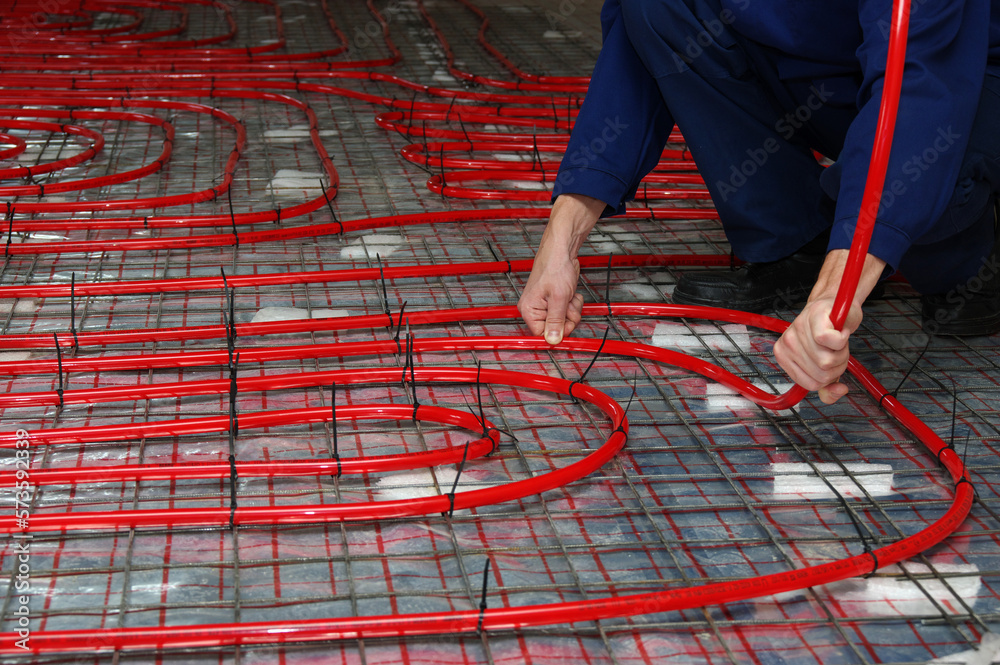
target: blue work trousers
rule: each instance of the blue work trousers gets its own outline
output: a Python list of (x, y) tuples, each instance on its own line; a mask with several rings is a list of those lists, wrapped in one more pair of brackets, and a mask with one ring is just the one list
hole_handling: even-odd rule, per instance
[[(734, 252), (747, 261), (771, 261), (786, 257), (834, 225), (840, 181), (867, 175), (820, 166), (814, 150), (836, 161), (858, 116), (861, 73), (823, 63), (798, 60), (788, 67), (791, 57), (745, 38), (733, 28), (732, 12), (713, 0), (610, 0), (602, 13), (606, 39), (556, 183), (555, 195), (573, 192), (597, 197), (610, 204), (608, 212), (623, 209), (624, 200), (634, 197), (640, 179), (654, 167), (674, 122), (680, 128), (711, 194)], [(994, 243), (993, 208), (1000, 185), (1000, 78), (986, 74), (972, 126), (957, 136), (951, 124), (941, 124), (935, 136), (897, 136), (893, 149), (915, 154), (887, 177), (882, 209), (889, 218), (920, 214), (922, 188), (947, 188), (948, 204), (894, 262), (920, 293), (946, 292), (980, 271)], [(946, 157), (954, 149), (953, 182), (940, 182), (922, 161)], [(829, 248), (849, 247), (849, 231), (834, 229)], [(869, 251), (879, 257), (878, 237)]]

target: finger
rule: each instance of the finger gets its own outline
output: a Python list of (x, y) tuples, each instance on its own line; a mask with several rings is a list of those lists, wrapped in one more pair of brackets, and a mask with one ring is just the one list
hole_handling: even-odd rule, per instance
[(830, 327), (817, 331), (813, 337), (816, 349), (826, 350), (832, 352), (842, 351), (847, 349), (850, 337), (850, 333), (846, 331), (840, 331)]
[(531, 335), (542, 335), (545, 329), (545, 309), (534, 304), (530, 304), (526, 298), (522, 297), (517, 306), (522, 318), (527, 326)]
[(853, 328), (847, 326), (842, 330), (837, 329), (833, 324), (826, 309), (819, 308), (812, 311), (807, 319), (808, 335), (814, 342), (814, 346), (836, 351), (847, 348)]
[(567, 307), (566, 319), (564, 323), (563, 335), (567, 336), (576, 328), (582, 318), (583, 295), (576, 293)]
[(847, 394), (850, 391), (845, 383), (835, 382), (823, 387), (818, 390), (818, 394), (821, 400), (826, 404), (833, 404)]
[(825, 385), (826, 382), (820, 382), (805, 368), (795, 361), (788, 361), (787, 364), (782, 364), (783, 368), (792, 380), (798, 385), (809, 391), (814, 391)]
[(555, 303), (550, 301), (548, 311), (545, 319), (544, 330), (545, 341), (551, 345), (555, 345), (561, 342), (563, 337), (566, 321), (567, 304), (563, 303)]
[(800, 360), (804, 357), (798, 340), (790, 328), (776, 343), (773, 350), (776, 359), (779, 365), (794, 382), (808, 388), (803, 382), (808, 381), (809, 374), (800, 366)]

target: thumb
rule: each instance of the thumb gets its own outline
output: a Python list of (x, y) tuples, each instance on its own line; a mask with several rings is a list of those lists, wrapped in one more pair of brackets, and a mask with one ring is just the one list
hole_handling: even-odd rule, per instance
[(546, 318), (545, 323), (544, 335), (546, 342), (553, 346), (562, 342), (565, 323), (565, 310), (558, 312), (550, 310)]

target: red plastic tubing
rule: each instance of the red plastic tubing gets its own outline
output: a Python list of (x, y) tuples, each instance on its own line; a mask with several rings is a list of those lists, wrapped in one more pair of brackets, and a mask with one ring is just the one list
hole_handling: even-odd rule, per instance
[[(940, 542), (959, 527), (972, 505), (973, 489), (960, 457), (888, 392), (865, 368), (851, 358), (849, 371), (878, 402), (940, 460), (956, 484), (954, 501), (942, 517), (923, 530), (877, 550), (830, 563), (748, 579), (629, 596), (520, 607), (436, 613), (213, 625), (114, 629), (98, 632), (74, 630), (32, 632), (30, 646), (35, 653), (92, 652), (115, 649), (192, 648), (500, 630), (662, 612), (735, 601), (827, 583), (864, 573), (913, 556)], [(604, 442), (567, 466), (519, 482), (415, 500), (287, 507), (199, 508), (32, 515), (32, 528), (58, 530), (239, 524), (292, 524), (407, 516), (474, 507), (546, 491), (589, 474), (612, 458), (625, 442), (629, 425), (620, 404), (586, 384), (502, 370), (423, 367), (411, 369), (412, 380), (425, 384), (445, 382), (479, 386), (480, 381), (566, 394), (591, 403), (605, 414), (612, 427)], [(497, 445), (497, 431), (473, 415), (427, 406), (372, 405), (361, 408), (343, 407), (336, 420), (379, 418), (424, 420), (483, 432), (466, 446), (450, 446), (423, 454), (268, 465), (242, 464), (248, 475), (327, 474), (339, 463), (341, 473), (455, 462), (459, 455), (486, 455)], [(838, 294), (833, 322), (841, 327), (856, 288), (883, 186), (901, 82), (910, 1), (896, 0), (878, 131), (849, 268)], [(729, 386), (767, 408), (788, 408), (806, 393), (798, 386), (784, 395), (769, 395), (710, 363), (669, 350), (610, 340), (601, 352), (678, 365)], [(225, 418), (201, 418), (135, 425), (31, 432), (34, 445), (225, 431), (230, 426)], [(664, 305), (585, 305), (584, 316), (682, 316), (743, 323), (780, 333), (788, 324), (767, 317), (725, 310)], [(147, 386), (63, 391), (62, 401), (83, 403), (225, 393), (230, 382), (212, 380)], [(345, 385), (398, 380), (398, 368), (303, 373), (239, 379), (240, 391), (293, 389), (335, 382)], [(219, 351), (66, 360), (66, 371), (217, 364), (224, 361)], [(131, 343), (152, 339), (210, 339), (224, 336), (221, 325), (201, 328), (80, 334), (80, 345)], [(244, 358), (259, 362), (325, 354), (374, 355), (399, 351), (393, 341), (330, 346), (272, 348), (258, 358), (248, 349)], [(381, 122), (415, 136), (487, 141), (496, 136), (426, 130), (424, 120), (449, 119), (451, 111), (420, 110), (384, 113)], [(239, 325), (240, 335), (399, 324), (388, 314), (342, 321), (336, 319)], [(152, 465), (110, 471), (109, 480), (222, 477), (231, 469), (226, 464), (164, 466)], [(549, 349), (539, 338), (414, 339), (415, 351), (479, 349)], [(412, 324), (517, 318), (512, 307), (407, 313)], [(294, 423), (331, 421), (334, 415), (324, 408), (240, 415), (242, 426), (271, 427)], [(577, 80), (546, 80), (517, 72), (523, 80), (515, 84), (472, 77), (471, 81), (514, 90), (576, 88)], [(547, 122), (536, 113), (512, 114), (506, 122), (564, 129), (570, 121), (569, 112), (564, 123), (556, 117)], [(55, 393), (0, 395), (0, 405), (13, 406), (25, 400), (54, 403)], [(468, 270), (508, 272), (527, 268), (521, 261), (464, 266)], [(594, 353), (599, 340), (566, 338), (558, 349)], [(35, 473), (38, 482), (73, 482), (61, 469)], [(21, 348), (44, 348), (39, 335), (5, 338)], [(512, 168), (490, 175), (490, 179), (525, 179), (530, 170)], [(0, 653), (21, 653), (13, 634), (0, 635)], [(205, 94), (204, 88), (166, 87), (164, 95)], [(47, 371), (37, 366), (7, 364), (10, 374)], [(491, 116), (462, 111), (469, 121), (497, 122), (499, 111)], [(334, 280), (348, 277), (324, 273), (280, 278)], [(179, 287), (187, 289), (219, 287), (209, 280), (191, 280)], [(453, 174), (440, 179), (441, 191), (464, 179)], [(119, 285), (130, 292), (155, 287), (153, 282)], [(663, 174), (650, 182), (698, 183)], [(20, 149), (18, 142), (0, 135), (9, 152)], [(411, 153), (430, 162), (429, 146)], [(0, 530), (17, 527), (10, 518), (0, 518)], [(12, 446), (12, 432), (0, 436), (0, 445)], [(481, 15), (480, 37), (485, 46), (486, 16)], [(418, 267), (405, 267), (395, 277), (420, 272)], [(557, 137), (531, 137), (537, 147)], [(444, 44), (443, 37), (421, 4), (427, 20)], [(516, 71), (496, 50), (486, 46), (508, 67)], [(404, 223), (422, 223), (431, 217), (415, 217)], [(152, 51), (129, 47), (136, 57)], [(353, 279), (374, 278), (360, 271)], [(437, 146), (443, 168), (444, 146)], [(23, 287), (6, 287), (3, 296)], [(197, 4), (214, 5), (208, 0), (192, 0)]]

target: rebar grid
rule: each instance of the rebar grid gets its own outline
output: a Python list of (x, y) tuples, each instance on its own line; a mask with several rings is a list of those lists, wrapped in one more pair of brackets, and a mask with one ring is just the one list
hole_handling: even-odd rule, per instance
[[(935, 461), (858, 390), (833, 408), (809, 401), (787, 414), (718, 399), (701, 376), (648, 361), (599, 356), (586, 380), (624, 405), (633, 393), (628, 447), (610, 466), (568, 486), (525, 499), (442, 516), (287, 527), (136, 529), (97, 533), (37, 534), (32, 543), (33, 620), (38, 630), (89, 629), (474, 609), (479, 604), (483, 563), (491, 561), (487, 595), (491, 608), (616, 595), (764, 574), (842, 557), (914, 532), (944, 512), (953, 490)], [(40, 662), (411, 662), (923, 663), (935, 656), (972, 648), (997, 620), (997, 526), (992, 455), (998, 436), (996, 355), (989, 340), (924, 339), (911, 291), (894, 283), (884, 299), (869, 305), (855, 354), (915, 412), (966, 456), (980, 497), (962, 531), (919, 561), (930, 568), (879, 572), (872, 580), (708, 608), (494, 634), (154, 654), (129, 652)], [(0, 285), (104, 281), (277, 273), (377, 266), (443, 263), (531, 257), (545, 222), (524, 220), (410, 226), (231, 248), (5, 257)], [(444, 199), (425, 190), (427, 174), (398, 156), (409, 140), (374, 126), (372, 104), (316, 93), (291, 93), (314, 108), (342, 184), (334, 201), (292, 226), (409, 212), (518, 206)], [(506, 434), (493, 458), (467, 462), (460, 477), (461, 490), (522, 479), (577, 459), (614, 429), (603, 415), (568, 398), (484, 384), (483, 413)], [(392, 312), (514, 303), (525, 274), (397, 280), (340, 284), (321, 283), (235, 290), (236, 321), (247, 322), (264, 307), (346, 311), (352, 316)], [(107, 465), (223, 461), (232, 453), (241, 463), (333, 458), (331, 426), (312, 424), (243, 432), (233, 442), (214, 434), (39, 448), (31, 470)], [(222, 291), (0, 300), (1, 333), (69, 333), (70, 307), (79, 331), (223, 324), (226, 295)], [(322, 167), (309, 142), (266, 139), (305, 121), (296, 110), (272, 103), (211, 98), (199, 100), (240, 117), (253, 140), (242, 157), (232, 195), (235, 212), (269, 209), (303, 197), (267, 187), (279, 169), (319, 173)], [(479, 2), (491, 18), (493, 43), (524, 69), (538, 73), (584, 75), (595, 54), (596, 15), (590, 2), (565, 15), (556, 4), (529, 8), (535, 32), (525, 31), (521, 10)], [(43, 486), (33, 496), (32, 514), (197, 506), (226, 507), (230, 500), (229, 478)], [(240, 505), (339, 504), (397, 495), (414, 485), (435, 495), (452, 489), (454, 466), (428, 472), (334, 477), (240, 478)], [(5, 408), (2, 428), (53, 429), (227, 414), (226, 394), (120, 403)], [(104, 189), (98, 197), (155, 196), (211, 186), (233, 138), (224, 126), (203, 117), (177, 113), (175, 157), (157, 177)], [(613, 220), (584, 246), (584, 254), (711, 253), (727, 250), (721, 231), (713, 221)], [(461, 444), (471, 434), (426, 423), (338, 423), (336, 436), (344, 456), (414, 452)], [(786, 380), (772, 360), (773, 335), (749, 331), (749, 347), (720, 325), (712, 333), (683, 321), (696, 354), (774, 389)], [(482, 351), (417, 354), (416, 365), (499, 368), (576, 379), (586, 370), (590, 354)], [(838, 464), (815, 475), (841, 487), (864, 488), (870, 472), (845, 465), (857, 462), (892, 465), (892, 494), (813, 498), (776, 495), (774, 463)], [(378, 3), (404, 56), (395, 74), (445, 85), (433, 36), (410, 3)], [(582, 282), (587, 301), (668, 301), (676, 270), (639, 268), (585, 271)], [(469, 14), (440, 0), (424, 3), (469, 71), (498, 78), (512, 78), (472, 41), (477, 27)], [(83, 167), (81, 175), (115, 172), (156, 154), (162, 138), (155, 129), (118, 122), (102, 158)], [(171, 370), (66, 373), (66, 389), (228, 378), (224, 366)], [(354, 358), (331, 357), (240, 366), (241, 377), (405, 364), (402, 353)], [(283, 6), (291, 52), (323, 49), (331, 37), (311, 6), (292, 1)], [(239, 395), (238, 413), (331, 404), (329, 386)], [(238, 348), (390, 340), (393, 330), (373, 329), (238, 339)], [(578, 335), (649, 343), (656, 322), (618, 316), (587, 320)], [(366, 9), (337, 5), (330, 7), (359, 58), (385, 55), (379, 40), (358, 37), (372, 19)], [(413, 387), (399, 382), (338, 389), (337, 404), (412, 403)], [(524, 334), (514, 320), (413, 328), (420, 338)], [(219, 340), (71, 350), (67, 358), (226, 348)], [(475, 411), (478, 399), (470, 386), (417, 384), (419, 402)], [(6, 541), (0, 555), (9, 581), (0, 613), (4, 631), (15, 625), (14, 546)], [(271, 23), (238, 5), (241, 46), (273, 38)], [(60, 380), (54, 373), (2, 378), (7, 394), (51, 390)], [(41, 159), (65, 156), (75, 142), (27, 135)], [(335, 83), (385, 96), (413, 96), (376, 81)], [(886, 602), (873, 587), (899, 580), (915, 595)], [(62, 237), (97, 241), (121, 237), (121, 230), (59, 231)], [(191, 206), (193, 214), (225, 214), (229, 203), (220, 199)], [(535, 34), (555, 27), (562, 16), (562, 39)], [(88, 213), (33, 216), (89, 218)], [(982, 577), (970, 594), (969, 577)]]

